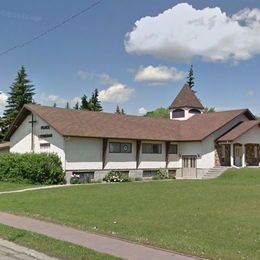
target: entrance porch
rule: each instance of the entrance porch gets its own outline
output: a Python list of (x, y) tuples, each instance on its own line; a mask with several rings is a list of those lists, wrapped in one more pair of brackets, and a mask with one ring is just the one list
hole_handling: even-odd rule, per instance
[(258, 143), (235, 143), (231, 142), (233, 143), (220, 143), (216, 144), (215, 155), (215, 166), (221, 166), (242, 167), (260, 167), (260, 142)]

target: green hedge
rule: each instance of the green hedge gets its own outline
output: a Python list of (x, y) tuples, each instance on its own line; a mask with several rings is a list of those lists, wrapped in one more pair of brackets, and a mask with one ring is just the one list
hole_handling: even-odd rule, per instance
[(55, 154), (40, 153), (38, 154), (28, 153), (24, 154), (8, 153), (0, 153), (0, 181), (21, 183), (40, 184), (60, 184), (65, 183), (65, 175), (63, 171), (61, 162), (58, 156)]

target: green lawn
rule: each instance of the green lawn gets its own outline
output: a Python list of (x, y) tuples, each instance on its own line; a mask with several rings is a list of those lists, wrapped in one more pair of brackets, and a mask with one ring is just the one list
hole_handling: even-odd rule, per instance
[(0, 192), (7, 191), (17, 190), (22, 189), (28, 188), (37, 187), (36, 185), (24, 184), (11, 183), (5, 182), (0, 182)]
[(84, 229), (92, 230), (97, 227), (98, 231), (140, 242), (195, 255), (216, 259), (260, 259), (260, 169), (244, 169), (242, 170), (230, 170), (218, 179), (205, 181), (187, 181), (179, 180), (123, 183), (107, 185), (88, 185), (72, 187), (64, 189), (56, 189), (28, 192), (20, 194), (8, 194), (0, 197), (0, 210), (21, 214), (29, 215)]
[(45, 236), (30, 232), (18, 229), (15, 229), (4, 225), (0, 225), (0, 237), (6, 240), (8, 240), (20, 245), (42, 252), (50, 256), (56, 257), (60, 259), (68, 260), (72, 260), (76, 259), (81, 260), (85, 260), (89, 259), (94, 260), (104, 260), (102, 259), (108, 260), (119, 259), (108, 255), (95, 252), (92, 250), (79, 246), (69, 243), (54, 239)]

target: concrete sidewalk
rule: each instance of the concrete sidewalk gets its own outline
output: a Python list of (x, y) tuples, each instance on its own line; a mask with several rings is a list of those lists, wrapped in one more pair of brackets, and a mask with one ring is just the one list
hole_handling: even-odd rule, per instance
[(60, 225), (38, 220), (27, 217), (14, 215), (0, 212), (0, 223), (17, 228), (26, 230), (34, 232), (48, 236), (56, 239), (65, 241), (92, 249), (98, 252), (106, 253), (115, 256), (125, 259), (143, 260), (146, 259), (153, 260), (158, 259), (162, 260), (166, 259), (177, 260), (193, 260), (198, 258), (191, 257), (160, 249), (141, 245), (110, 237), (79, 230), (72, 228)]
[(41, 253), (16, 244), (15, 243), (0, 239), (0, 259), (9, 260), (16, 260), (20, 259), (25, 260), (59, 260), (56, 258), (50, 257), (46, 255)]

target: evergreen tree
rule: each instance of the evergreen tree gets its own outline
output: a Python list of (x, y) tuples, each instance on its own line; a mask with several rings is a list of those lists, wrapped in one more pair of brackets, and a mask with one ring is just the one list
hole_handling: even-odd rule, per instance
[(89, 106), (91, 111), (97, 111), (99, 112), (103, 110), (102, 105), (101, 107), (101, 103), (98, 98), (99, 94), (97, 89), (96, 88), (92, 94), (91, 99), (89, 101), (90, 106)]
[(75, 107), (74, 105), (73, 109), (77, 110), (81, 109), (79, 107), (79, 102), (76, 102)]
[(83, 95), (81, 99), (81, 104), (80, 109), (83, 110), (90, 110), (90, 105), (88, 99), (86, 95)]
[(81, 110), (98, 111), (98, 112), (103, 110), (101, 104), (101, 103), (98, 98), (98, 91), (99, 90), (95, 89), (90, 99), (89, 100), (85, 94), (81, 99), (81, 104), (80, 108)]
[(58, 107), (57, 106), (56, 101), (53, 105), (54, 108)]
[(124, 115), (125, 115), (125, 112), (123, 108), (119, 109), (121, 108), (117, 105), (116, 109), (115, 114)]
[(193, 65), (191, 65), (190, 68), (187, 78), (187, 80), (188, 78), (187, 83), (191, 89), (193, 88), (195, 84), (194, 80), (195, 80), (193, 69)]
[(67, 101), (66, 106), (65, 108), (68, 109), (70, 108), (69, 101), (68, 103)]
[(30, 80), (28, 80), (26, 71), (24, 67), (22, 66), (20, 70), (18, 72), (13, 84), (12, 85), (10, 89), (9, 96), (7, 100), (7, 104), (5, 108), (3, 121), (2, 119), (1, 121), (2, 127), (2, 133), (5, 134), (8, 128), (12, 123), (22, 108), (25, 104), (33, 103), (33, 96), (35, 95), (34, 90), (35, 90), (33, 85), (31, 84)]
[(115, 114), (121, 114), (121, 111), (118, 105), (117, 105), (116, 109)]

